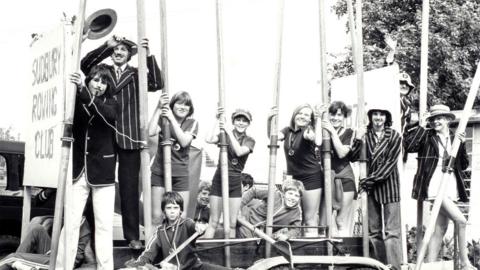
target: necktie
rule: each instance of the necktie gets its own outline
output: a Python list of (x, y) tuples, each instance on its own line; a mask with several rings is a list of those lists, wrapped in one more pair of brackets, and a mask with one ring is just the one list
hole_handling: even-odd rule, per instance
[(445, 172), (447, 171), (447, 168), (449, 160), (449, 154), (447, 150), (448, 146), (449, 148), (449, 142), (448, 144), (449, 138), (449, 136), (447, 136), (445, 141), (445, 145), (444, 146), (442, 142), (443, 150), (442, 171)]
[(116, 79), (119, 80), (121, 76), (122, 72), (121, 68), (117, 68), (116, 71)]

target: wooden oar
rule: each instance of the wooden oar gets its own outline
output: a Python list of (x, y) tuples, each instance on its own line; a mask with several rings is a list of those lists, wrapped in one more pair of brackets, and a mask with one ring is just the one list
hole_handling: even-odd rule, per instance
[(290, 263), (292, 262), (292, 254), (291, 249), (287, 241), (277, 241), (265, 233), (261, 230), (258, 229), (253, 225), (244, 219), (238, 219), (237, 222), (248, 228), (248, 229), (253, 231), (257, 236), (263, 239), (268, 243), (271, 245)]
[[(437, 197), (436, 197), (431, 211), (430, 220), (423, 239), (417, 258), (417, 262), (415, 270), (420, 270), (427, 250), (428, 244), (434, 231), (436, 222), (445, 193), (447, 186), (447, 179), (451, 174), (453, 169), (456, 156), (461, 142), (456, 136), (453, 142), (449, 161), (446, 172), (443, 173)], [(477, 65), (476, 72), (472, 82), (458, 127), (455, 133), (462, 133), (464, 132), (468, 122), (476, 95), (480, 86), (480, 61)]]
[(164, 263), (168, 262), (172, 259), (179, 253), (194, 240), (200, 235), (198, 232), (196, 232), (193, 234), (179, 246), (170, 254), (164, 259), (159, 263), (156, 265), (160, 265)]

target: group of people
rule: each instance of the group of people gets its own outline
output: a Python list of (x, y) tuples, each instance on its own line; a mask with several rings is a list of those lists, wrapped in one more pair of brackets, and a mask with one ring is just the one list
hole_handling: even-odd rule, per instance
[[(397, 164), (402, 147), (408, 152), (418, 152), (418, 171), (414, 180), (413, 198), (420, 200), (431, 200), (435, 198), (442, 172), (447, 169), (453, 135), (449, 130), (449, 122), (455, 118), (448, 107), (441, 105), (432, 106), (427, 128), (416, 123), (405, 123), (404, 135), (392, 129), (392, 112), (379, 106), (368, 109), (368, 126), (354, 129), (343, 126), (352, 109), (341, 101), (335, 101), (328, 105), (314, 106), (303, 104), (295, 109), (288, 125), (278, 133), (277, 138), (283, 142), (288, 177), (274, 196), (275, 206), (274, 225), (283, 225), (287, 228), (274, 227), (275, 238), (282, 241), (296, 236), (317, 237), (319, 232), (324, 181), (321, 147), (323, 128), (330, 133), (336, 218), (337, 236), (350, 236), (353, 202), (360, 191), (368, 195), (369, 231), (373, 257), (399, 270), (401, 263), (400, 180)], [(72, 74), (70, 80), (78, 86), (73, 129), (73, 190), (74, 204), (70, 211), (73, 224), (71, 250), (60, 251), (67, 256), (75, 259), (87, 197), (92, 196), (95, 228), (94, 232), (97, 269), (113, 269), (112, 234), (116, 175), (118, 179), (124, 236), (133, 250), (143, 248), (139, 238), (139, 191), (140, 151), (146, 144), (141, 141), (139, 122), (139, 95), (138, 70), (127, 63), (137, 51), (137, 44), (127, 39), (113, 36), (98, 48), (89, 53), (82, 59), (81, 66), (85, 79), (78, 73)], [(184, 215), (190, 196), (189, 171), (189, 149), (198, 132), (198, 122), (193, 118), (194, 106), (190, 94), (183, 91), (172, 96), (162, 95), (149, 126), (149, 136), (159, 135), (159, 146), (151, 166), (151, 173), (153, 221), (158, 227), (140, 257), (127, 263), (132, 267), (156, 263), (157, 255), (168, 256), (172, 250), (196, 231), (203, 234), (203, 238), (213, 238), (219, 223), (222, 210), (222, 182), (220, 161), (210, 185), (202, 183), (194, 221)], [(265, 227), (267, 191), (256, 187), (242, 188), (243, 171), (248, 158), (254, 149), (255, 141), (247, 132), (252, 120), (252, 114), (244, 109), (236, 109), (231, 116), (231, 124), (225, 119), (225, 109), (220, 106), (217, 110), (217, 120), (205, 139), (207, 143), (220, 144), (220, 131), (226, 132), (228, 165), (230, 237), (250, 237), (254, 235), (247, 227), (237, 226), (237, 220), (247, 221), (257, 227)], [(462, 143), (451, 176), (448, 196), (442, 201), (442, 208), (430, 246), (429, 260), (435, 260), (450, 218), (460, 225), (460, 257), (463, 269), (472, 269), (467, 257), (465, 243), (465, 219), (454, 202), (467, 200), (461, 172), (468, 164), (463, 134), (455, 134)], [(147, 49), (148, 91), (157, 91), (163, 88), (162, 76), (154, 57), (149, 54), (147, 38), (139, 44)], [(182, 269), (222, 269), (201, 262), (188, 247), (170, 262)], [(165, 139), (162, 130), (166, 126), (170, 132), (172, 192), (166, 192), (163, 165)], [(367, 177), (360, 180), (357, 188), (351, 162), (358, 161), (363, 142), (365, 143), (367, 158)], [(73, 269), (75, 260), (71, 259), (65, 269)], [(113, 66), (101, 63), (110, 56)], [(411, 82), (400, 79), (411, 92)], [(269, 116), (274, 117), (278, 112), (275, 107)], [(166, 119), (169, 125), (162, 125), (162, 119)], [(322, 120), (324, 114), (328, 114), (328, 120)], [(61, 241), (66, 236), (62, 230)]]

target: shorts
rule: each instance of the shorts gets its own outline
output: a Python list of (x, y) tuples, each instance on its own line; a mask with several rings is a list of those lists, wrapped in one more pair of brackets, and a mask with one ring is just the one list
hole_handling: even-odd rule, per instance
[(324, 188), (324, 182), (323, 171), (318, 171), (320, 172), (308, 175), (303, 175), (299, 177), (293, 176), (292, 178), (294, 179), (302, 182), (304, 186), (307, 191), (309, 190), (322, 189)]
[[(189, 191), (189, 176), (187, 175), (185, 176), (172, 176), (172, 190), (175, 191)], [(152, 172), (151, 175), (151, 184), (152, 186), (161, 187), (165, 187), (164, 177), (163, 174), (157, 174)]]
[(343, 189), (344, 192), (354, 192), (354, 199), (357, 199), (357, 191), (354, 180), (352, 179), (341, 178)]
[[(242, 196), (241, 175), (240, 173), (233, 173), (229, 171), (229, 198), (241, 198)], [(217, 169), (214, 175), (212, 182), (212, 186), (210, 195), (219, 196), (217, 197), (222, 197), (222, 191), (221, 174), (219, 169)]]

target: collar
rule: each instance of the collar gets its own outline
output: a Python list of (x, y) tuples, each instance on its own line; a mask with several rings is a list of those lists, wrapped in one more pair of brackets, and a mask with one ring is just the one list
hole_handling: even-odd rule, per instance
[(127, 67), (127, 63), (123, 64), (122, 66), (118, 66), (114, 65), (115, 70), (116, 72), (119, 68), (121, 71), (121, 72), (125, 71), (126, 67)]

